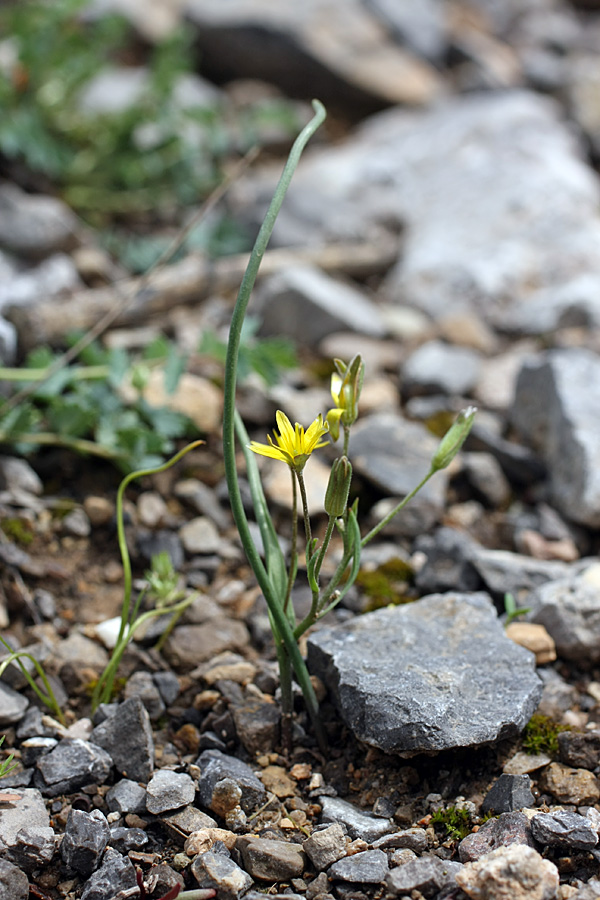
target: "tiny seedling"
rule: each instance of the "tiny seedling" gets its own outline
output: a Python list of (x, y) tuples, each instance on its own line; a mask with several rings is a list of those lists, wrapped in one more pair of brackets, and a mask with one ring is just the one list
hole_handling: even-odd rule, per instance
[[(2, 778), (9, 774), (11, 771), (18, 767), (18, 763), (11, 764), (14, 757), (14, 754), (11, 753), (7, 758), (0, 763), (0, 778)], [(0, 739), (0, 745), (1, 747), (5, 739), (5, 734)]]
[(531, 612), (531, 608), (518, 608), (513, 594), (507, 591), (504, 595), (504, 604), (506, 617), (504, 623), (505, 628), (518, 617), (523, 616)]

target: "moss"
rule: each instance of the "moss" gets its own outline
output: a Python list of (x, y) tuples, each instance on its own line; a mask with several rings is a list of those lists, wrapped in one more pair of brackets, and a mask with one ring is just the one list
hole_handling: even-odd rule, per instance
[(370, 611), (390, 605), (398, 605), (404, 603), (411, 602), (412, 598), (407, 596), (407, 588), (412, 582), (414, 573), (410, 565), (398, 557), (394, 557), (373, 570), (360, 569), (356, 582), (369, 600), (364, 611)]
[(557, 723), (549, 717), (539, 714), (534, 714), (526, 726), (523, 733), (523, 750), (530, 755), (534, 755), (540, 753), (545, 753), (551, 756), (556, 756), (558, 753), (558, 734), (563, 731), (570, 730), (569, 726), (561, 725)]
[(457, 840), (461, 840), (470, 833), (472, 824), (470, 814), (465, 808), (451, 806), (446, 809), (436, 811), (432, 816), (431, 823), (436, 829), (443, 830), (445, 839)]
[(15, 517), (10, 518), (4, 518), (0, 523), (0, 527), (6, 536), (17, 544), (25, 547), (30, 546), (34, 539), (34, 533), (30, 525), (22, 519)]

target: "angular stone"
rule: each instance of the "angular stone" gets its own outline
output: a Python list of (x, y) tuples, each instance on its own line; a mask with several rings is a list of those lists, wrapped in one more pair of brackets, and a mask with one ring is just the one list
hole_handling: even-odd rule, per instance
[(379, 884), (385, 880), (389, 870), (387, 855), (383, 850), (374, 849), (354, 854), (339, 860), (330, 867), (327, 874), (331, 879), (354, 883)]
[(217, 891), (217, 895), (224, 900), (238, 900), (252, 885), (252, 878), (232, 860), (226, 856), (208, 851), (196, 857), (190, 868), (200, 888), (213, 888)]
[(124, 697), (126, 700), (136, 696), (140, 699), (147, 711), (149, 716), (152, 721), (157, 721), (165, 711), (166, 708), (161, 696), (158, 688), (154, 681), (152, 674), (146, 671), (138, 671), (133, 673), (128, 680), (124, 690)]
[(23, 871), (7, 860), (0, 858), (0, 897), (3, 900), (28, 900), (29, 894), (29, 882), (27, 877)]
[[(413, 490), (429, 471), (431, 459), (440, 442), (423, 426), (392, 413), (378, 413), (359, 420), (352, 430), (352, 461), (355, 471), (390, 496), (401, 498)], [(446, 471), (442, 470), (433, 477), (394, 521), (394, 528), (409, 536), (420, 534), (435, 524), (441, 515), (444, 507), (447, 479)], [(397, 465), (400, 458), (403, 465)]]
[(266, 792), (264, 786), (247, 764), (235, 757), (231, 757), (217, 750), (205, 750), (197, 759), (196, 764), (201, 770), (201, 775), (198, 783), (201, 805), (211, 810), (216, 786), (220, 781), (229, 778), (241, 788), (241, 806), (245, 812), (251, 812), (262, 804), (266, 798)]
[(436, 339), (423, 344), (407, 358), (402, 368), (402, 390), (408, 396), (431, 394), (469, 395), (476, 384), (480, 369), (480, 355), (469, 348), (450, 345)]
[(157, 771), (147, 785), (146, 794), (146, 806), (149, 812), (156, 815), (182, 807), (192, 803), (195, 796), (195, 786), (191, 777), (185, 773), (179, 773), (164, 769)]
[(5, 726), (17, 723), (24, 717), (29, 705), (27, 698), (17, 692), (8, 685), (0, 681), (0, 726)]
[(44, 796), (53, 797), (63, 793), (71, 793), (89, 784), (103, 784), (109, 776), (112, 766), (112, 758), (104, 749), (94, 743), (78, 739), (63, 739), (54, 750), (38, 759), (35, 776), (35, 782)]
[(110, 811), (116, 811), (124, 815), (129, 813), (142, 814), (146, 809), (146, 789), (134, 781), (127, 779), (122, 779), (111, 787), (106, 795), (106, 800), (107, 806)]
[(493, 812), (494, 814), (514, 812), (524, 808), (532, 808), (535, 804), (535, 799), (531, 790), (531, 780), (527, 774), (515, 775), (503, 773), (495, 782), (484, 798), (482, 809), (483, 813)]
[(584, 732), (565, 731), (558, 734), (559, 756), (561, 762), (571, 767), (588, 769), (593, 771), (600, 763), (600, 731)]
[(249, 633), (243, 622), (221, 616), (216, 619), (212, 619), (200, 625), (177, 626), (167, 640), (164, 649), (165, 656), (173, 666), (192, 669), (201, 662), (211, 659), (215, 655), (227, 650), (240, 650), (247, 646), (249, 639)]
[(598, 833), (588, 818), (564, 809), (560, 809), (547, 813), (540, 813), (531, 819), (531, 832), (534, 838), (543, 845), (571, 850), (592, 850), (598, 842)]
[(360, 809), (348, 802), (336, 797), (319, 796), (319, 802), (322, 808), (321, 821), (325, 823), (339, 823), (344, 826), (352, 839), (365, 840), (368, 844), (395, 829), (390, 819), (376, 816), (369, 811)]
[(535, 843), (532, 836), (530, 822), (526, 814), (519, 811), (515, 812), (503, 813), (496, 818), (491, 818), (480, 827), (478, 831), (468, 835), (459, 843), (459, 858), (462, 863), (474, 861), (500, 847), (515, 844), (520, 844), (535, 848)]
[(527, 596), (527, 605), (531, 611), (526, 618), (543, 626), (554, 640), (558, 656), (588, 666), (600, 661), (600, 593), (596, 586), (587, 582), (585, 576), (575, 576), (571, 575), (539, 586)]
[(457, 874), (462, 868), (462, 864), (451, 861), (445, 861), (433, 856), (424, 856), (420, 858), (391, 870), (386, 877), (386, 885), (389, 897), (402, 897), (418, 891), (426, 898), (435, 897), (442, 890), (448, 886), (455, 885)]
[(288, 881), (293, 878), (300, 878), (304, 870), (305, 862), (305, 857), (301, 846), (294, 843), (251, 836), (245, 836), (237, 840), (237, 846), (241, 853), (245, 869), (254, 879), (270, 882)]
[(389, 752), (406, 754), (478, 745), (517, 735), (533, 714), (541, 694), (541, 683), (535, 673), (533, 656), (506, 637), (489, 596), (482, 594), (432, 595), (410, 605), (377, 611), (334, 627), (320, 629), (307, 640), (309, 669), (328, 685), (342, 717), (360, 740)]
[(551, 861), (543, 859), (534, 849), (517, 844), (506, 847), (500, 847), (475, 862), (468, 862), (456, 876), (456, 880), (460, 888), (471, 898), (475, 900), (528, 900), (553, 900), (559, 885), (559, 877), (557, 868)]
[(63, 861), (77, 871), (81, 876), (88, 877), (96, 869), (110, 838), (110, 828), (105, 816), (100, 810), (96, 809), (88, 813), (83, 810), (71, 809), (68, 817), (63, 840), (61, 844), (61, 854)]
[(119, 705), (114, 713), (106, 719), (92, 731), (91, 740), (110, 752), (115, 766), (122, 775), (135, 781), (147, 782), (154, 768), (154, 744), (149, 715), (139, 697), (132, 697)]
[(581, 347), (549, 351), (528, 361), (519, 374), (511, 417), (512, 424), (532, 447), (540, 453), (548, 467), (551, 497), (558, 510), (570, 519), (587, 527), (596, 528), (600, 525), (600, 479), (598, 474), (597, 451), (600, 429), (595, 413), (600, 403), (600, 356)]
[(571, 768), (560, 763), (551, 763), (543, 773), (540, 779), (540, 788), (554, 797), (558, 802), (577, 806), (586, 805), (594, 805), (600, 798), (600, 787), (597, 779), (590, 770)]
[(318, 872), (322, 871), (345, 856), (347, 840), (345, 831), (340, 824), (336, 823), (326, 828), (314, 832), (303, 843), (302, 847)]
[(396, 849), (409, 849), (414, 852), (420, 854), (424, 853), (428, 845), (428, 838), (425, 829), (418, 827), (411, 827), (411, 828), (393, 833), (382, 837), (371, 843), (372, 848), (385, 850)]
[(81, 896), (81, 900), (111, 900), (121, 892), (131, 891), (131, 895), (124, 895), (136, 897), (135, 889), (137, 885), (135, 870), (131, 860), (127, 857), (122, 856), (115, 850), (108, 846), (104, 855), (102, 865), (97, 871), (93, 873), (84, 886)]

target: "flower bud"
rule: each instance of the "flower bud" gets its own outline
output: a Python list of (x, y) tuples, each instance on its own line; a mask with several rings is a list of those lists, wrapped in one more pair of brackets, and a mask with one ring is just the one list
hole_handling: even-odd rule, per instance
[(324, 501), (324, 507), (327, 514), (336, 518), (341, 517), (346, 511), (350, 486), (352, 478), (352, 467), (350, 462), (346, 456), (342, 456), (334, 461), (331, 470)]
[(470, 406), (459, 413), (456, 420), (442, 439), (432, 459), (431, 468), (434, 472), (447, 467), (461, 448), (471, 429), (477, 408), (473, 406)]
[(337, 409), (341, 410), (341, 421), (344, 427), (350, 427), (358, 417), (358, 402), (362, 388), (364, 376), (364, 364), (361, 357), (358, 353), (348, 365), (335, 358), (334, 363), (337, 371), (332, 375), (331, 384), (331, 393)]

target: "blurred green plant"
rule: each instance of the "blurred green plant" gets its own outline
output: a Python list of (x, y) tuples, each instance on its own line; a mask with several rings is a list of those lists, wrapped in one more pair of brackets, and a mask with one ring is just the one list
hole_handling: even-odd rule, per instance
[(122, 64), (136, 43), (126, 19), (113, 15), (91, 17), (85, 0), (30, 0), (0, 6), (0, 34), (8, 36), (2, 43), (4, 64), (0, 64), (0, 153), (59, 187), (66, 202), (94, 226), (106, 226), (117, 218), (152, 214), (154, 220), (204, 198), (221, 180), (223, 159), (232, 152), (247, 149), (270, 114), (291, 135), (298, 126), (289, 104), (263, 101), (245, 111), (237, 123), (227, 123), (227, 113), (220, 101), (191, 105), (178, 102), (177, 85), (182, 75), (193, 71), (191, 29), (181, 27), (149, 51), (147, 80), (135, 102), (123, 110), (102, 113), (82, 108), (85, 88), (108, 66)]
[[(268, 386), (273, 386), (280, 382), (282, 371), (298, 368), (299, 363), (294, 344), (291, 340), (282, 336), (262, 338), (256, 336), (261, 323), (260, 317), (248, 316), (243, 322), (238, 362), (238, 377), (240, 381), (246, 380), (253, 372), (261, 377)], [(205, 331), (198, 348), (198, 353), (209, 355), (225, 365), (227, 351), (227, 343), (223, 341), (212, 331)]]
[(564, 731), (570, 730), (570, 726), (559, 724), (549, 717), (536, 712), (530, 719), (523, 732), (522, 742), (523, 750), (530, 755), (547, 754), (553, 757), (557, 756), (559, 748), (558, 741), (558, 734)]
[[(18, 767), (18, 763), (11, 764), (14, 757), (14, 754), (11, 753), (7, 758), (0, 763), (0, 778), (2, 778), (9, 774), (12, 770)], [(0, 748), (5, 740), (5, 734), (0, 739)]]
[[(29, 652), (22, 650), (14, 650), (6, 640), (0, 636), (0, 643), (8, 652), (0, 664), (0, 680), (8, 667), (13, 664), (17, 666), (31, 689), (42, 703), (50, 709), (59, 722), (64, 723), (64, 716), (42, 664)], [(34, 669), (43, 687), (38, 685), (32, 673)], [(25, 665), (23, 660), (28, 660), (30, 668)]]
[(504, 626), (505, 628), (520, 616), (523, 616), (531, 612), (531, 608), (527, 607), (522, 608), (518, 607), (513, 594), (507, 591), (504, 595), (504, 603), (505, 613)]
[[(173, 451), (175, 439), (191, 434), (195, 427), (186, 416), (169, 408), (152, 406), (144, 399), (143, 392), (153, 368), (163, 369), (165, 391), (174, 392), (187, 360), (171, 342), (161, 337), (147, 347), (138, 361), (124, 350), (107, 349), (93, 343), (82, 352), (79, 364), (65, 367), (47, 379), (48, 368), (57, 357), (49, 348), (41, 347), (29, 354), (22, 367), (16, 369), (0, 368), (0, 382), (23, 385), (39, 382), (39, 386), (29, 399), (4, 413), (0, 401), (0, 443), (26, 455), (45, 446), (65, 447), (79, 453), (106, 459), (125, 472), (161, 464), (166, 454)], [(121, 389), (128, 381), (135, 390), (135, 399), (129, 402)]]
[(472, 824), (470, 815), (467, 809), (461, 807), (451, 806), (446, 809), (441, 809), (434, 812), (431, 817), (431, 824), (436, 828), (443, 829), (445, 838), (452, 840), (461, 840), (469, 834), (471, 830)]

